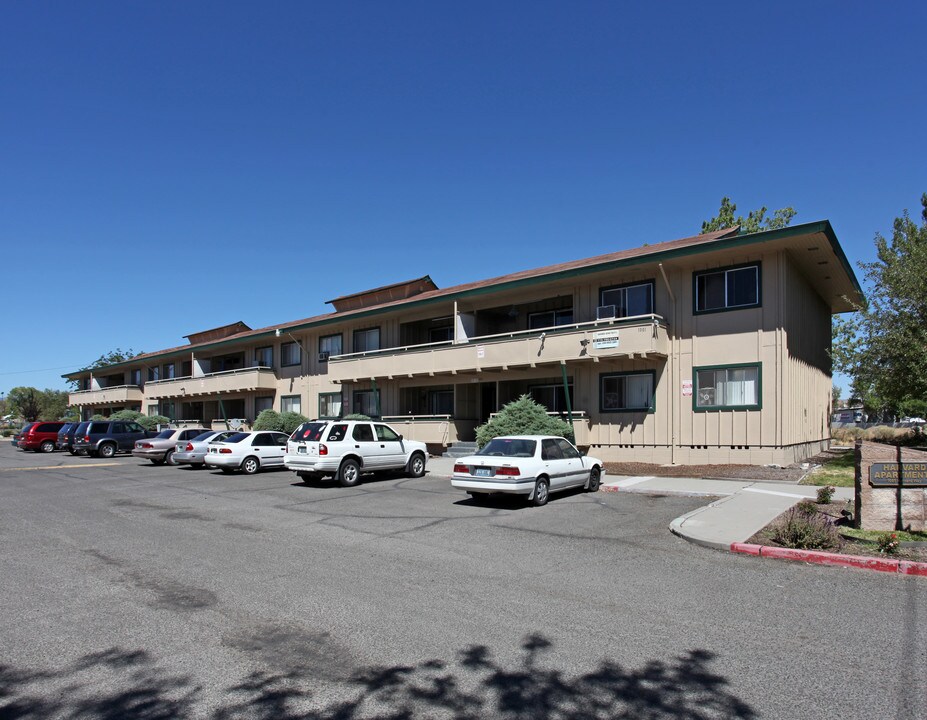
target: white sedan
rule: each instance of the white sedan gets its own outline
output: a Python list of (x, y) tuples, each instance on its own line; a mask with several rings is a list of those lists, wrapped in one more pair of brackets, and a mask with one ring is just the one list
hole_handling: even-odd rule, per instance
[(523, 494), (537, 507), (547, 503), (550, 493), (578, 487), (594, 492), (598, 490), (604, 471), (603, 461), (583, 455), (568, 441), (562, 437), (525, 435), (492, 438), (477, 454), (455, 460), (451, 486), (467, 491), (473, 497), (496, 493)]
[(223, 441), (210, 443), (204, 461), (207, 467), (217, 468), (228, 474), (239, 469), (247, 474), (254, 474), (263, 468), (282, 467), (288, 438), (287, 434), (274, 431), (250, 431), (234, 433)]

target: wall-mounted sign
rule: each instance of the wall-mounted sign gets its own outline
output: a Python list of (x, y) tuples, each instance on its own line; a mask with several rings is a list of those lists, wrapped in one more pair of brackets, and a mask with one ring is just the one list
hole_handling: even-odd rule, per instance
[(869, 475), (869, 483), (872, 487), (885, 488), (896, 488), (900, 485), (905, 488), (922, 488), (927, 487), (927, 462), (901, 462), (901, 477), (899, 477), (899, 464), (895, 462), (884, 462), (882, 463), (874, 463), (870, 466)]
[(692, 388), (692, 381), (684, 381), (682, 384), (682, 395), (685, 397), (691, 397), (693, 393)]
[(619, 330), (607, 330), (593, 333), (593, 349), (611, 349), (619, 347)]
[(481, 359), (485, 357), (485, 350), (484, 346), (479, 345), (481, 346), (477, 346), (477, 359)]

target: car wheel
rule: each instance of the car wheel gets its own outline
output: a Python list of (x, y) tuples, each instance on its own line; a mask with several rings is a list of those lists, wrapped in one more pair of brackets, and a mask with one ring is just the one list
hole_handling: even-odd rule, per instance
[(165, 455), (164, 462), (168, 465), (173, 466), (178, 464), (174, 461), (173, 457), (175, 450), (168, 450)]
[(600, 486), (601, 478), (601, 473), (599, 468), (595, 467), (590, 471), (590, 475), (588, 483), (587, 488), (589, 492), (597, 492)]
[(116, 447), (110, 443), (106, 443), (101, 445), (98, 452), (101, 457), (106, 458), (112, 458), (116, 452)]
[(247, 457), (242, 463), (241, 468), (243, 472), (249, 475), (252, 475), (259, 471), (260, 463), (258, 459), (254, 457)]
[(425, 473), (426, 462), (422, 453), (414, 453), (408, 463), (406, 472), (409, 477), (415, 478), (422, 477)]
[(352, 487), (357, 485), (360, 480), (360, 467), (356, 461), (351, 459), (347, 459), (342, 462), (338, 472), (338, 480), (341, 486), (346, 487)]
[(549, 496), (549, 481), (545, 478), (539, 478), (536, 482), (533, 498), (533, 505), (537, 507), (543, 506), (548, 502)]
[(45, 453), (49, 453), (55, 451), (55, 446), (54, 442), (50, 441), (43, 441), (40, 447), (41, 452)]

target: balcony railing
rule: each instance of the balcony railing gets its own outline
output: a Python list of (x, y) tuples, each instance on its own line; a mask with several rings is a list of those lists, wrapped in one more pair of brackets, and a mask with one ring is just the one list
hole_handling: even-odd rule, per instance
[(449, 415), (401, 415), (397, 416), (383, 416), (382, 420), (391, 426), (406, 439), (424, 442), (429, 445), (445, 447), (461, 440), (470, 438), (476, 425), (476, 420), (457, 420)]
[(268, 367), (253, 367), (206, 374), (202, 376), (175, 378), (148, 382), (145, 386), (145, 394), (148, 399), (171, 398), (187, 398), (217, 394), (238, 393), (260, 390), (275, 391), (277, 378), (274, 370)]
[(392, 348), (329, 357), (328, 379), (339, 382), (378, 378), (448, 375), (515, 368), (585, 361), (596, 362), (604, 359), (633, 356), (666, 356), (668, 352), (668, 336), (663, 318), (655, 314), (630, 318), (601, 320), (543, 329), (536, 329), (470, 338), (465, 342), (456, 344), (447, 342)]
[(92, 390), (69, 392), (69, 405), (88, 405), (114, 405), (130, 403), (140, 403), (143, 398), (142, 389), (136, 385), (121, 385)]

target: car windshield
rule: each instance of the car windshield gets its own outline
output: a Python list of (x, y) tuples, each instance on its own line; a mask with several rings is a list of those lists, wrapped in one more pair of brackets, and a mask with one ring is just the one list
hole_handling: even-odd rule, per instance
[(240, 433), (235, 433), (226, 438), (223, 442), (230, 443), (237, 443), (250, 436), (250, 433), (246, 432), (238, 432)]
[(214, 431), (206, 431), (196, 436), (191, 440), (194, 442), (201, 442), (205, 441), (209, 439), (216, 434)]
[(155, 436), (155, 439), (169, 439), (174, 435), (175, 431), (174, 429), (167, 429), (169, 430), (164, 430), (159, 433)]
[(321, 440), (323, 432), (328, 423), (312, 422), (307, 422), (299, 426), (289, 438), (293, 441), (307, 441), (316, 442)]
[(527, 457), (534, 457), (537, 442), (533, 440), (512, 438), (494, 438), (481, 449), (477, 453), (477, 455), (484, 456)]

